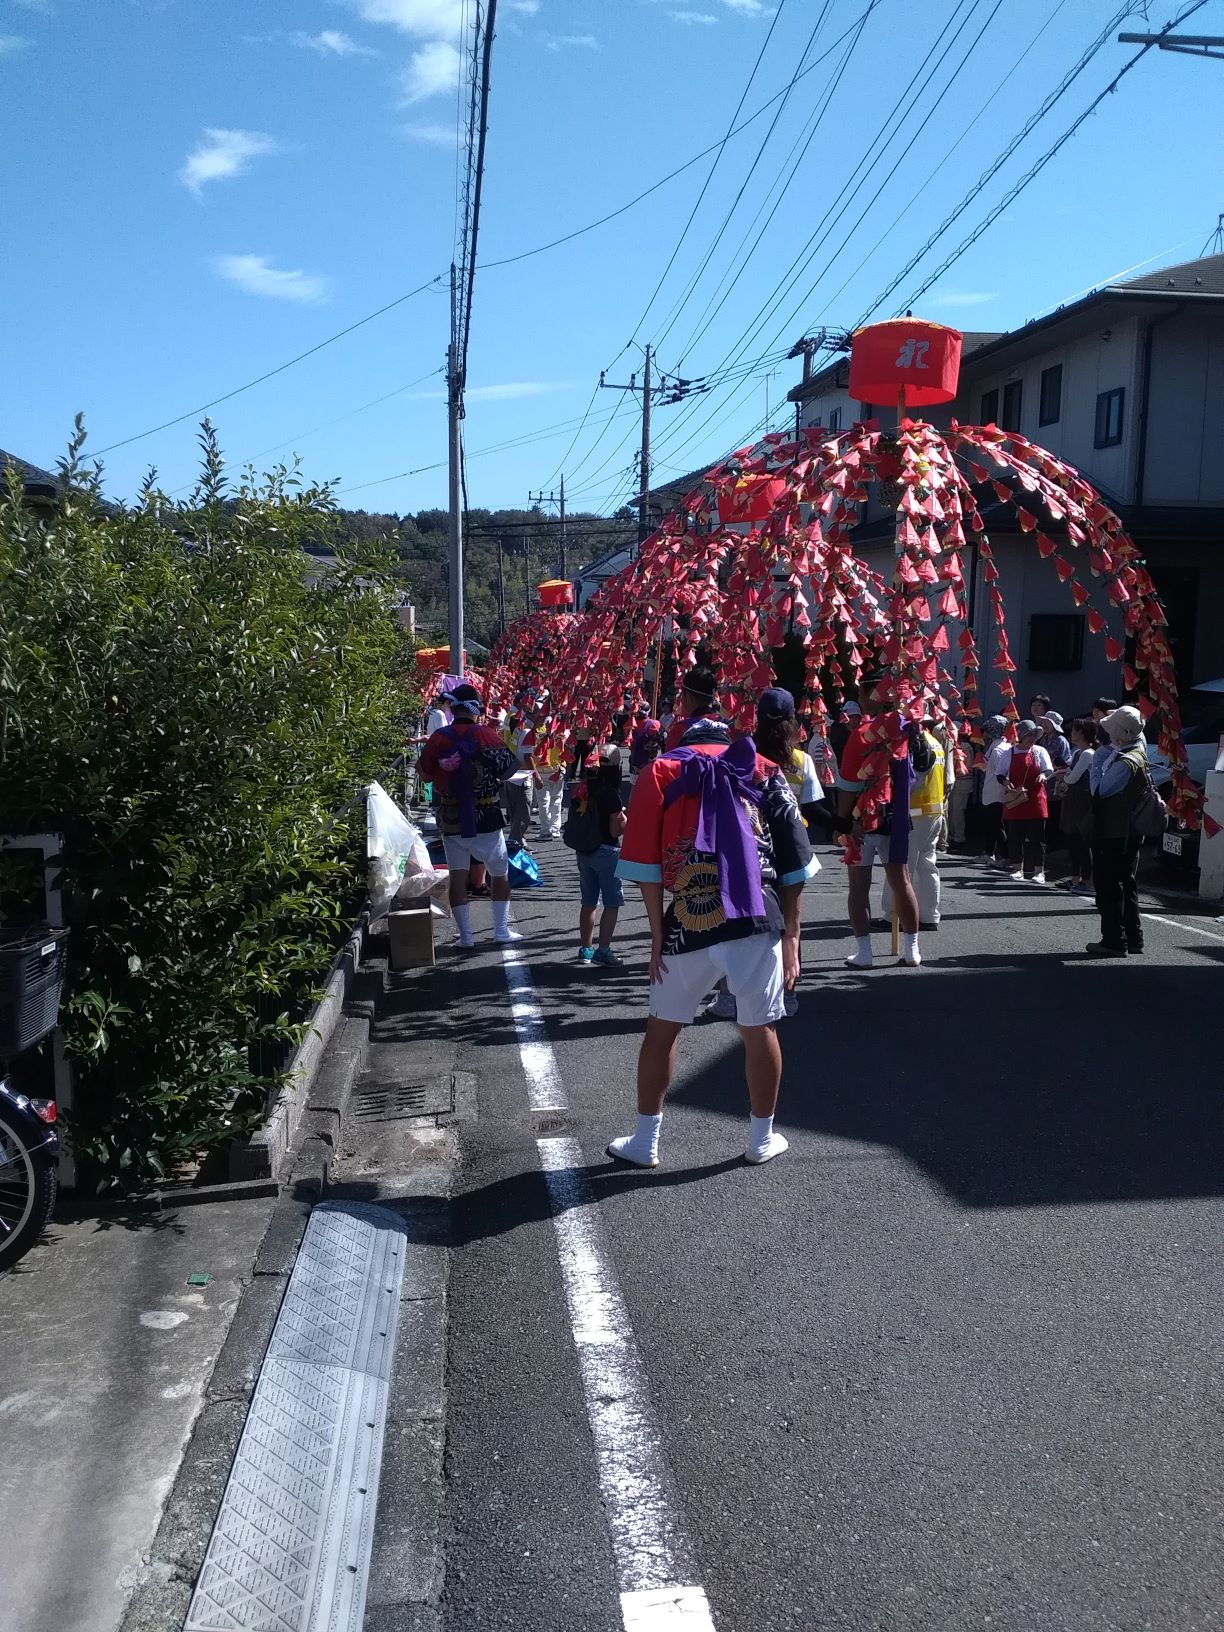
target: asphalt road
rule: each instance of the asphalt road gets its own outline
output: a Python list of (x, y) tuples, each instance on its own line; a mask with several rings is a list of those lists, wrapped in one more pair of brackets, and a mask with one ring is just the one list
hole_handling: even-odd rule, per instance
[[(664, 1485), (718, 1632), (927, 1629), (931, 1632), (1201, 1632), (1224, 1625), (1222, 1342), (1224, 925), (1207, 917), (1148, 923), (1145, 957), (1101, 964), (1082, 955), (1097, 925), (1090, 903), (949, 862), (941, 933), (924, 937), (925, 967), (847, 973), (842, 870), (833, 858), (807, 894), (800, 1013), (782, 1026), (786, 1064), (780, 1120), (792, 1149), (764, 1169), (742, 1164), (746, 1108), (735, 1028), (706, 1022), (685, 1035), (656, 1174), (614, 1169), (602, 1152), (608, 1137), (631, 1128), (634, 1061), (646, 1009), (644, 916), (635, 901), (622, 918), (624, 970), (578, 966), (573, 856), (557, 843), (539, 851), (547, 885), (515, 902), (528, 964), (654, 1412)], [(617, 1632), (620, 1585), (503, 961), (488, 944), (462, 970), (462, 997), (445, 1020), (478, 1084), (480, 1118), (462, 1129), (450, 1279), (446, 1464), (449, 1537), (443, 1623), (449, 1632)]]

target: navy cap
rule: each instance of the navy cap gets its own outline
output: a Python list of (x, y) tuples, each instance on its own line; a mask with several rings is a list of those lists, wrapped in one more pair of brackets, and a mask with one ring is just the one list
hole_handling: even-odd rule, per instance
[(757, 718), (762, 721), (780, 721), (793, 719), (795, 714), (795, 704), (793, 696), (788, 690), (781, 688), (769, 688), (762, 693), (757, 704)]

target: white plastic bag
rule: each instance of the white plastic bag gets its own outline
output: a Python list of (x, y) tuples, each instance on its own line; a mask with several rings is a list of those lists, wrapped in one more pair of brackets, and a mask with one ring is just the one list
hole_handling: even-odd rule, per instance
[(367, 853), (369, 860), (368, 881), (371, 917), (376, 919), (385, 915), (395, 897), (414, 899), (429, 894), (444, 876), (435, 870), (427, 848), (419, 831), (400, 810), (381, 785), (372, 782), (367, 791)]

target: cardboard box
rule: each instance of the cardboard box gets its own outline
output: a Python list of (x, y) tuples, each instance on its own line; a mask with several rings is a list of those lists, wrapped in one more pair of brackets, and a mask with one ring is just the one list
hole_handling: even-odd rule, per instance
[(393, 970), (426, 965), (432, 966), (435, 962), (434, 922), (442, 914), (427, 898), (423, 904), (391, 911), (387, 918), (390, 947), (390, 963)]

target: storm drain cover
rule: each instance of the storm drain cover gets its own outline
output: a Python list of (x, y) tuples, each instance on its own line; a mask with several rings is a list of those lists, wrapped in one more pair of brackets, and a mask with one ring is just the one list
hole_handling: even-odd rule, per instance
[(449, 1113), (454, 1109), (452, 1083), (449, 1075), (440, 1075), (435, 1078), (417, 1082), (369, 1077), (362, 1078), (355, 1086), (353, 1100), (353, 1115), (360, 1121), (387, 1121), (424, 1115)]
[(359, 1632), (363, 1619), (404, 1260), (403, 1223), (387, 1209), (356, 1203), (326, 1203), (314, 1209), (258, 1379), (258, 1383), (183, 1632)]

